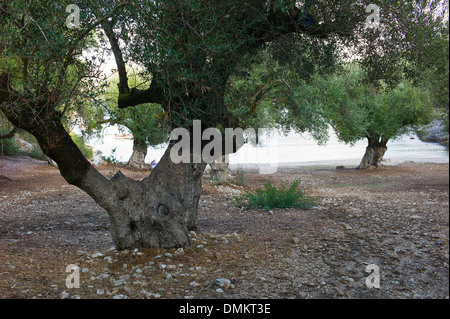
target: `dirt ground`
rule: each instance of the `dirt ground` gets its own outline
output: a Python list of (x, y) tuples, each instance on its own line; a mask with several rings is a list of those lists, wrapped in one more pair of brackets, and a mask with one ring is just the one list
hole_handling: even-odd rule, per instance
[[(199, 230), (191, 235), (191, 246), (180, 250), (146, 249), (119, 252), (115, 250), (109, 231), (109, 221), (106, 212), (81, 190), (67, 184), (56, 169), (43, 162), (22, 158), (0, 158), (0, 298), (113, 298), (117, 299), (132, 298), (184, 298), (188, 299), (219, 298), (292, 298), (449, 298), (449, 165), (405, 163), (376, 170), (359, 171), (350, 169), (337, 170), (333, 167), (305, 167), (280, 169), (275, 175), (266, 176), (246, 172), (247, 183), (244, 188), (234, 184), (216, 185), (204, 179), (204, 195), (200, 198)], [(244, 190), (259, 188), (267, 177), (276, 185), (300, 178), (307, 194), (320, 197), (321, 205), (309, 210), (290, 209), (258, 210), (244, 210), (236, 207), (233, 196)], [(370, 274), (365, 270), (369, 264), (379, 266), (380, 288), (367, 288), (366, 281)], [(66, 283), (76, 271), (66, 271), (69, 264), (79, 266), (80, 288), (67, 288)], [(149, 173), (122, 170), (124, 174), (140, 180)], [(99, 169), (105, 176), (112, 176), (119, 168), (112, 166)]]

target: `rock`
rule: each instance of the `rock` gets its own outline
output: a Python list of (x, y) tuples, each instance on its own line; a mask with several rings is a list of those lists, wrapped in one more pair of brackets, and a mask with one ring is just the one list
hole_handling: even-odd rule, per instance
[(226, 278), (218, 278), (211, 281), (209, 281), (205, 283), (205, 287), (218, 286), (223, 288), (226, 289), (230, 288), (232, 286), (231, 281), (230, 279)]
[(61, 292), (60, 297), (60, 299), (68, 299), (70, 295), (66, 291), (62, 291), (64, 292)]
[(445, 124), (442, 122), (444, 121), (436, 120), (430, 124), (419, 129), (416, 132), (420, 140), (427, 142), (437, 142), (442, 144), (443, 145), (448, 147), (449, 135), (446, 131), (445, 128)]
[(174, 256), (170, 253), (165, 253), (164, 255), (169, 258), (172, 258)]
[(139, 292), (143, 295), (148, 299), (153, 296), (154, 296), (154, 295), (153, 291), (148, 291), (144, 289), (143, 289)]
[(195, 281), (191, 281), (189, 285), (195, 287), (200, 287), (201, 285), (201, 284)]
[(115, 299), (128, 299), (128, 296), (123, 294), (118, 294), (120, 295), (116, 295), (111, 298)]
[(299, 242), (301, 241), (297, 238), (295, 236), (292, 240), (292, 243), (297, 244), (301, 243)]
[(129, 282), (130, 278), (130, 276), (128, 275), (124, 275), (120, 276), (118, 280), (114, 280), (114, 285), (117, 286), (122, 285), (128, 282)]
[(104, 255), (102, 253), (98, 252), (90, 256), (93, 258), (101, 257)]
[(14, 266), (7, 262), (8, 263), (5, 263), (6, 266), (11, 269), (15, 269), (15, 266)]
[(184, 254), (184, 249), (182, 248), (178, 248), (174, 253), (175, 256), (180, 256)]
[(177, 267), (176, 265), (167, 265), (166, 270), (171, 271), (175, 270)]
[(103, 289), (97, 289), (96, 294), (99, 295), (104, 295), (105, 294), (105, 290)]
[(395, 252), (392, 252), (390, 255), (391, 258), (398, 260), (400, 260), (400, 256)]

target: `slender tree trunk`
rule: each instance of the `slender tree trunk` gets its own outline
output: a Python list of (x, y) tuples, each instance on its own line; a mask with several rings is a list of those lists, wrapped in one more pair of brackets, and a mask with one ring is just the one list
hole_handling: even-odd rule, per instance
[(146, 143), (135, 139), (133, 141), (133, 152), (127, 164), (128, 167), (136, 169), (149, 169), (150, 166), (145, 164), (145, 158), (147, 154), (147, 147)]
[(223, 155), (220, 160), (216, 160), (209, 164), (211, 168), (211, 176), (212, 180), (217, 181), (220, 183), (226, 183), (229, 169), (228, 155)]
[(366, 147), (366, 151), (358, 168), (358, 169), (377, 168), (382, 166), (381, 162), (387, 149), (387, 141), (380, 141), (377, 139), (372, 138), (368, 138), (368, 146)]

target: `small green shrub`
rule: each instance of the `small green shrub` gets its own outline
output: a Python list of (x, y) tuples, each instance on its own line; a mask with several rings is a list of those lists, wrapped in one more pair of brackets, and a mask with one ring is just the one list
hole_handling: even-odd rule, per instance
[(263, 184), (265, 189), (256, 189), (255, 193), (247, 191), (238, 196), (234, 196), (238, 206), (242, 207), (257, 208), (262, 208), (266, 210), (274, 208), (299, 208), (308, 209), (318, 205), (318, 201), (314, 198), (305, 195), (302, 190), (299, 189), (300, 180), (296, 180), (288, 187), (285, 183), (278, 189), (268, 181)]
[(111, 152), (111, 155), (107, 157), (103, 156), (101, 156), (102, 161), (106, 162), (109, 165), (113, 164), (117, 164), (118, 163), (118, 159), (115, 157), (115, 153), (117, 148), (113, 148)]

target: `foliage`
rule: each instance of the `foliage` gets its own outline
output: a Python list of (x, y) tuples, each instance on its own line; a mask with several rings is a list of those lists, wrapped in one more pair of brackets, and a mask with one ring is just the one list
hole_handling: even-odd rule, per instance
[[(3, 156), (7, 156), (16, 155), (19, 153), (19, 149), (12, 138), (6, 138), (4, 139), (0, 139), (0, 155)], [(0, 135), (9, 133), (11, 131), (7, 128), (0, 128)]]
[(409, 82), (404, 80), (392, 88), (382, 83), (376, 87), (365, 81), (366, 77), (366, 72), (356, 64), (349, 64), (339, 73), (329, 77), (316, 76), (310, 83), (306, 83), (299, 89), (303, 96), (299, 103), (308, 105), (312, 104), (321, 110), (323, 118), (335, 131), (340, 141), (352, 144), (362, 139), (368, 138), (386, 142), (407, 132), (414, 126), (428, 123), (432, 117), (432, 104), (427, 89), (423, 87), (415, 87)]
[[(86, 129), (83, 133), (89, 135), (108, 126), (117, 125), (127, 128), (132, 133), (134, 142), (148, 146), (155, 146), (168, 140), (169, 130), (165, 124), (166, 116), (160, 105), (149, 103), (139, 105), (132, 108), (118, 109), (116, 99), (118, 92), (117, 88), (118, 80), (115, 74), (110, 80), (102, 99), (97, 103), (93, 103), (86, 107), (80, 115), (83, 119), (83, 125)], [(132, 83), (137, 84), (140, 79), (136, 74)]]
[(115, 155), (117, 148), (113, 148), (111, 152), (110, 156), (103, 156), (101, 157), (102, 161), (106, 162), (108, 165), (113, 164), (119, 163)]
[(238, 205), (239, 206), (253, 208), (257, 207), (267, 210), (274, 208), (297, 208), (308, 209), (318, 205), (317, 199), (307, 196), (303, 191), (299, 189), (300, 180), (296, 180), (288, 186), (286, 184), (282, 184), (278, 189), (267, 180), (263, 185), (265, 189), (256, 189), (254, 193), (246, 191), (242, 194), (234, 197)]

